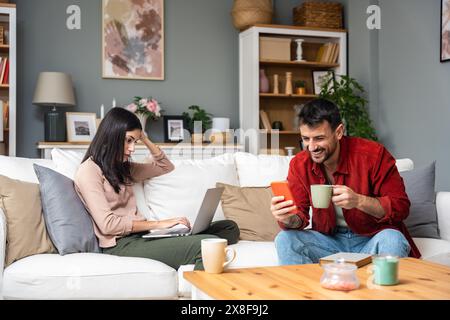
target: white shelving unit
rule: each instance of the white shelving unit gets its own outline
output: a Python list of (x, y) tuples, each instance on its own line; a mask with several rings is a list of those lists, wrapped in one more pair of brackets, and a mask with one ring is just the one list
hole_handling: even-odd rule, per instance
[[(293, 141), (299, 141), (300, 136), (296, 134), (296, 129), (288, 122), (283, 132), (260, 131), (260, 110), (266, 109), (270, 113), (290, 120), (294, 119), (295, 111), (289, 106), (299, 103), (303, 103), (316, 97), (311, 91), (312, 81), (312, 70), (332, 70), (338, 75), (345, 75), (347, 71), (347, 31), (341, 30), (325, 29), (270, 25), (256, 25), (240, 33), (239, 38), (239, 62), (240, 96), (239, 105), (240, 127), (243, 132), (239, 142), (245, 146), (245, 150), (254, 154), (259, 154), (261, 149), (268, 143), (262, 144), (264, 138), (273, 142), (279, 138), (279, 146), (292, 145)], [(301, 38), (311, 46), (308, 53), (309, 58), (307, 62), (281, 61), (269, 61), (260, 59), (260, 36), (267, 37), (275, 37), (296, 39)], [(260, 67), (268, 70), (270, 74), (291, 71), (299, 79), (305, 79), (309, 81), (309, 92), (305, 95), (286, 95), (281, 91), (279, 95), (270, 94), (259, 94), (259, 73)], [(317, 54), (317, 49), (323, 44), (328, 42), (339, 43), (339, 57), (336, 63), (320, 63), (312, 60)], [(311, 73), (309, 80), (305, 77)], [(272, 85), (272, 78), (268, 80)]]
[[(16, 50), (17, 46), (16, 37), (16, 5), (14, 4), (0, 3), (0, 24), (4, 27), (4, 32), (8, 31), (8, 43), (0, 45), (0, 56), (9, 58), (9, 85), (0, 85), (0, 99), (5, 102), (7, 101), (9, 105), (9, 128), (2, 127), (3, 141), (0, 140), (0, 147), (5, 151), (3, 155), (12, 156), (16, 156), (16, 119), (17, 115), (16, 110), (16, 80), (16, 68), (17, 63), (16, 56)], [(3, 114), (0, 115), (0, 119), (3, 125)], [(4, 109), (7, 104), (4, 103)]]

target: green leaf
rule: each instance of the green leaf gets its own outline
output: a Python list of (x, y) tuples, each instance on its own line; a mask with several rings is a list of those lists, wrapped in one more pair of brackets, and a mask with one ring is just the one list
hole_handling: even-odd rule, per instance
[(330, 79), (325, 83), (319, 96), (322, 98), (327, 99), (335, 103), (338, 107), (346, 127), (347, 133), (350, 136), (357, 136), (377, 141), (378, 140), (367, 110), (365, 105), (369, 102), (363, 95), (365, 92), (363, 86), (354, 79), (346, 75), (339, 76), (339, 80)]

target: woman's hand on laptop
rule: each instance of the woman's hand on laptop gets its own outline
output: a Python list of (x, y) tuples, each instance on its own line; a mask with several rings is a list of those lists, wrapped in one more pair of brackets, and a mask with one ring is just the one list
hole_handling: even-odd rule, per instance
[(191, 228), (189, 220), (185, 217), (177, 217), (170, 219), (157, 221), (155, 225), (155, 229), (167, 229), (172, 227), (178, 224), (182, 224), (189, 228), (190, 229)]

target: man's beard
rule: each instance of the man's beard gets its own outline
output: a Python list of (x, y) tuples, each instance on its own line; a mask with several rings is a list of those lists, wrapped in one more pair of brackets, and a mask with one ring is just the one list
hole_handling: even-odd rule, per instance
[[(313, 151), (310, 151), (310, 156), (312, 161), (316, 163), (321, 164), (327, 161), (334, 153), (336, 149), (336, 145), (329, 153), (325, 148), (317, 148)], [(314, 152), (323, 152), (319, 155), (324, 158), (320, 159), (320, 160), (313, 157)]]

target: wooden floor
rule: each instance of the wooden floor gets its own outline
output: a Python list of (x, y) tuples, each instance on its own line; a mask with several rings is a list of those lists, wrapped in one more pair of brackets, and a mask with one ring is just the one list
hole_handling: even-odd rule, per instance
[(450, 300), (450, 268), (446, 266), (412, 258), (400, 259), (399, 272), (400, 284), (393, 286), (377, 286), (372, 283), (371, 264), (361, 267), (357, 272), (360, 283), (360, 289), (347, 292), (324, 289), (320, 285), (320, 279), (324, 271), (318, 264), (239, 269), (232, 269), (220, 274), (208, 274), (203, 271), (184, 272), (184, 277), (202, 292), (215, 299), (226, 300), (244, 300), (253, 299), (276, 300), (283, 299), (287, 300), (308, 299), (351, 299), (378, 300), (393, 299), (397, 300), (412, 299), (423, 299)]

